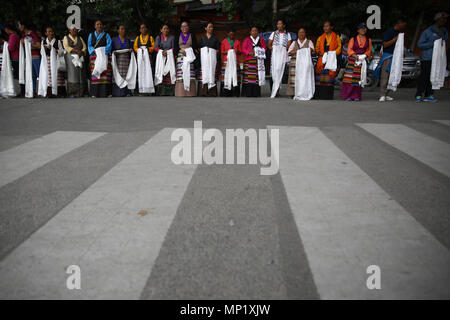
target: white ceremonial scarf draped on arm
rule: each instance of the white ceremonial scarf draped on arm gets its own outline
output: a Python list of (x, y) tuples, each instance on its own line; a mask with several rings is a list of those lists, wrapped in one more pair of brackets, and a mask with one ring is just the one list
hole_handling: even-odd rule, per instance
[(296, 58), (295, 79), (295, 93), (294, 100), (309, 100), (313, 97), (315, 90), (314, 67), (312, 61), (310, 48), (304, 48), (297, 50)]
[(438, 90), (445, 85), (444, 84), (446, 73), (447, 62), (446, 49), (446, 41), (441, 38), (434, 41), (432, 60), (430, 76), (430, 81), (432, 85), (432, 90)]
[(32, 65), (31, 44), (31, 40), (25, 38), (24, 44), (20, 43), (19, 48), (19, 84), (25, 84), (25, 98), (33, 98)]
[(329, 52), (325, 52), (322, 58), (322, 62), (325, 64), (324, 69), (325, 69), (333, 71), (333, 72), (337, 70), (337, 60), (336, 51), (327, 51)]
[(224, 87), (226, 90), (230, 90), (234, 87), (238, 87), (237, 70), (237, 62), (235, 50), (231, 49), (227, 51), (227, 62), (224, 75)]
[(71, 60), (73, 65), (76, 67), (78, 67), (82, 68), (84, 60), (84, 56), (81, 56), (81, 57), (77, 54), (71, 54), (72, 60)]
[(212, 48), (206, 47), (201, 48), (201, 60), (202, 80), (202, 84), (208, 84), (208, 90), (216, 86), (215, 77), (216, 68), (217, 60), (217, 51)]
[[(126, 87), (131, 90), (134, 90), (136, 86), (137, 68), (137, 64), (135, 56), (132, 51), (130, 54), (130, 60), (128, 70), (125, 79), (123, 79), (119, 72), (118, 65), (117, 67), (116, 57), (114, 53), (112, 55), (112, 70), (115, 82), (118, 87), (122, 89)], [(129, 49), (124, 49), (122, 50), (118, 50), (115, 52), (121, 53), (125, 53), (129, 52)]]
[(166, 53), (167, 54), (164, 58), (163, 53), (164, 50), (159, 50), (157, 56), (155, 70), (155, 85), (161, 84), (163, 80), (163, 77), (170, 73), (171, 84), (175, 84), (176, 80), (176, 72), (173, 51), (171, 50), (167, 50)]
[(57, 82), (58, 74), (57, 55), (55, 47), (54, 49), (54, 44), (57, 39), (53, 39), (50, 43), (47, 38), (46, 40), (41, 42), (41, 60), (39, 76), (38, 95), (46, 97), (47, 93), (47, 89), (49, 84), (48, 65), (47, 58), (44, 45), (49, 45), (51, 47), (50, 52), (50, 65), (52, 93), (53, 95), (57, 95)]
[(182, 71), (183, 83), (185, 91), (190, 91), (190, 81), (191, 74), (190, 76), (191, 68), (191, 63), (193, 63), (196, 58), (193, 50), (191, 47), (184, 49), (186, 54), (183, 58)]
[(94, 69), (92, 73), (96, 78), (100, 78), (101, 74), (106, 70), (107, 70), (108, 58), (106, 54), (106, 47), (100, 47), (95, 49), (96, 59), (94, 65)]
[(257, 60), (258, 76), (258, 77), (259, 86), (264, 86), (265, 84), (265, 80), (266, 72), (265, 67), (266, 51), (265, 49), (257, 46), (254, 49), (255, 56)]
[(57, 61), (57, 67), (58, 71), (62, 72), (66, 72), (67, 70), (67, 68), (64, 56), (66, 53), (61, 40), (58, 40), (58, 44)]
[(153, 93), (155, 92), (152, 73), (152, 69), (149, 56), (148, 48), (145, 46), (141, 46), (138, 50), (137, 55), (138, 75), (139, 93)]
[(74, 66), (76, 67), (83, 68), (84, 56), (79, 56), (78, 54), (72, 53), (70, 55), (72, 59), (71, 61)]
[(396, 42), (393, 54), (388, 83), (387, 89), (389, 90), (396, 91), (397, 87), (401, 81), (403, 65), (404, 47), (404, 33), (399, 33), (398, 38)]
[(367, 82), (367, 66), (366, 57), (368, 57), (364, 54), (360, 54), (362, 55), (358, 55), (358, 59), (356, 59), (355, 65), (358, 66), (362, 65), (361, 66), (361, 71), (359, 84), (363, 89)]
[(4, 97), (11, 97), (16, 95), (14, 84), (12, 68), (8, 46), (8, 42), (5, 41), (3, 47), (2, 62), (2, 66), (0, 78), (0, 95)]
[(287, 63), (287, 51), (285, 47), (281, 45), (273, 45), (271, 64), (273, 85), (272, 89), (271, 98), (275, 98), (276, 95), (281, 84), (284, 72), (286, 61)]

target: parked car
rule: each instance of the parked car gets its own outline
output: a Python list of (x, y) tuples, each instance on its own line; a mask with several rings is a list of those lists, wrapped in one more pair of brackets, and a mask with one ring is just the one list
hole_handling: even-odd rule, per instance
[[(420, 73), (420, 57), (416, 55), (409, 49), (405, 49), (405, 54), (403, 63), (402, 78), (406, 80), (413, 80), (417, 79)], [(372, 57), (369, 63), (368, 68), (368, 74), (367, 76), (368, 80), (366, 86), (370, 86), (379, 84), (373, 79), (373, 72), (376, 68), (381, 58), (380, 52), (382, 47), (382, 39), (372, 39)]]

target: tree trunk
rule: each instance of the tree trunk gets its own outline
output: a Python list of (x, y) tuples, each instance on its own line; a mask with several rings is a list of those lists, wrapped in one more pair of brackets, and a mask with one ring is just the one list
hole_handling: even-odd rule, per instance
[(272, 18), (275, 24), (277, 17), (277, 0), (272, 0), (272, 14), (273, 14)]
[(419, 34), (419, 30), (421, 29), (422, 24), (424, 15), (424, 11), (422, 9), (421, 11), (416, 25), (416, 29), (411, 43), (410, 46), (411, 51), (414, 51), (414, 48)]
[(144, 19), (145, 20), (142, 14), (140, 6), (141, 4), (139, 0), (136, 0), (136, 2), (135, 7), (138, 14), (138, 16), (140, 20), (140, 24), (144, 23)]

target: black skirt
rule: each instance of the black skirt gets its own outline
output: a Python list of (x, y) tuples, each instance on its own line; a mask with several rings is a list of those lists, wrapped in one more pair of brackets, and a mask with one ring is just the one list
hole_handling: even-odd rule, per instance
[(320, 85), (315, 87), (315, 91), (313, 99), (326, 100), (333, 100), (334, 94), (334, 86), (320, 86)]
[(92, 83), (90, 89), (91, 93), (91, 97), (92, 96), (99, 98), (103, 98), (107, 97), (111, 95), (111, 84), (96, 84), (92, 85)]
[(127, 87), (121, 88), (123, 89), (119, 88), (115, 83), (113, 84), (112, 85), (112, 96), (115, 97), (125, 97), (130, 95), (131, 93), (131, 92)]
[(217, 85), (213, 87), (210, 89), (208, 89), (208, 84), (205, 84), (203, 85), (200, 80), (198, 86), (198, 96), (205, 97), (217, 97)]
[(228, 90), (223, 87), (223, 82), (221, 88), (220, 96), (225, 97), (240, 97), (240, 89), (239, 85), (230, 90)]
[(261, 87), (258, 85), (260, 84), (242, 84), (242, 96), (247, 97), (261, 97)]

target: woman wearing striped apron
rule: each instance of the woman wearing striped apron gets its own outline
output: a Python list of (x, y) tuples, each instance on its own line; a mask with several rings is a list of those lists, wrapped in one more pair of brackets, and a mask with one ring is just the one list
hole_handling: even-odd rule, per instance
[(298, 31), (298, 39), (291, 44), (288, 51), (291, 57), (289, 69), (288, 86), (286, 92), (287, 95), (293, 97), (295, 94), (296, 62), (297, 51), (301, 49), (308, 48), (310, 49), (312, 54), (314, 51), (314, 45), (312, 41), (306, 38), (306, 29), (302, 27)]
[[(112, 43), (110, 35), (103, 31), (103, 26), (102, 21), (98, 20), (95, 24), (95, 31), (90, 34), (88, 40), (88, 49), (90, 56), (91, 84), (90, 90), (92, 98), (101, 97), (111, 97), (112, 72), (110, 52), (111, 54)], [(102, 59), (106, 60), (106, 69), (99, 74), (96, 73), (96, 63), (97, 59)], [(97, 49), (104, 48), (104, 52)], [(97, 57), (97, 53), (101, 54), (101, 57)]]
[(265, 80), (265, 71), (264, 58), (260, 57), (257, 57), (257, 51), (263, 51), (258, 49), (258, 48), (266, 50), (266, 47), (264, 39), (258, 36), (259, 31), (257, 27), (252, 27), (251, 30), (250, 36), (246, 38), (243, 42), (242, 50), (244, 55), (244, 71), (242, 87), (242, 96), (249, 97), (261, 97), (261, 86)]
[(192, 97), (197, 96), (196, 79), (196, 65), (198, 65), (198, 59), (194, 60), (189, 66), (190, 70), (190, 83), (187, 91), (183, 79), (183, 64), (187, 54), (187, 50), (193, 50), (194, 55), (198, 54), (198, 48), (196, 38), (194, 35), (189, 32), (189, 24), (184, 21), (180, 26), (181, 31), (179, 35), (175, 40), (176, 71), (175, 96), (180, 97)]

